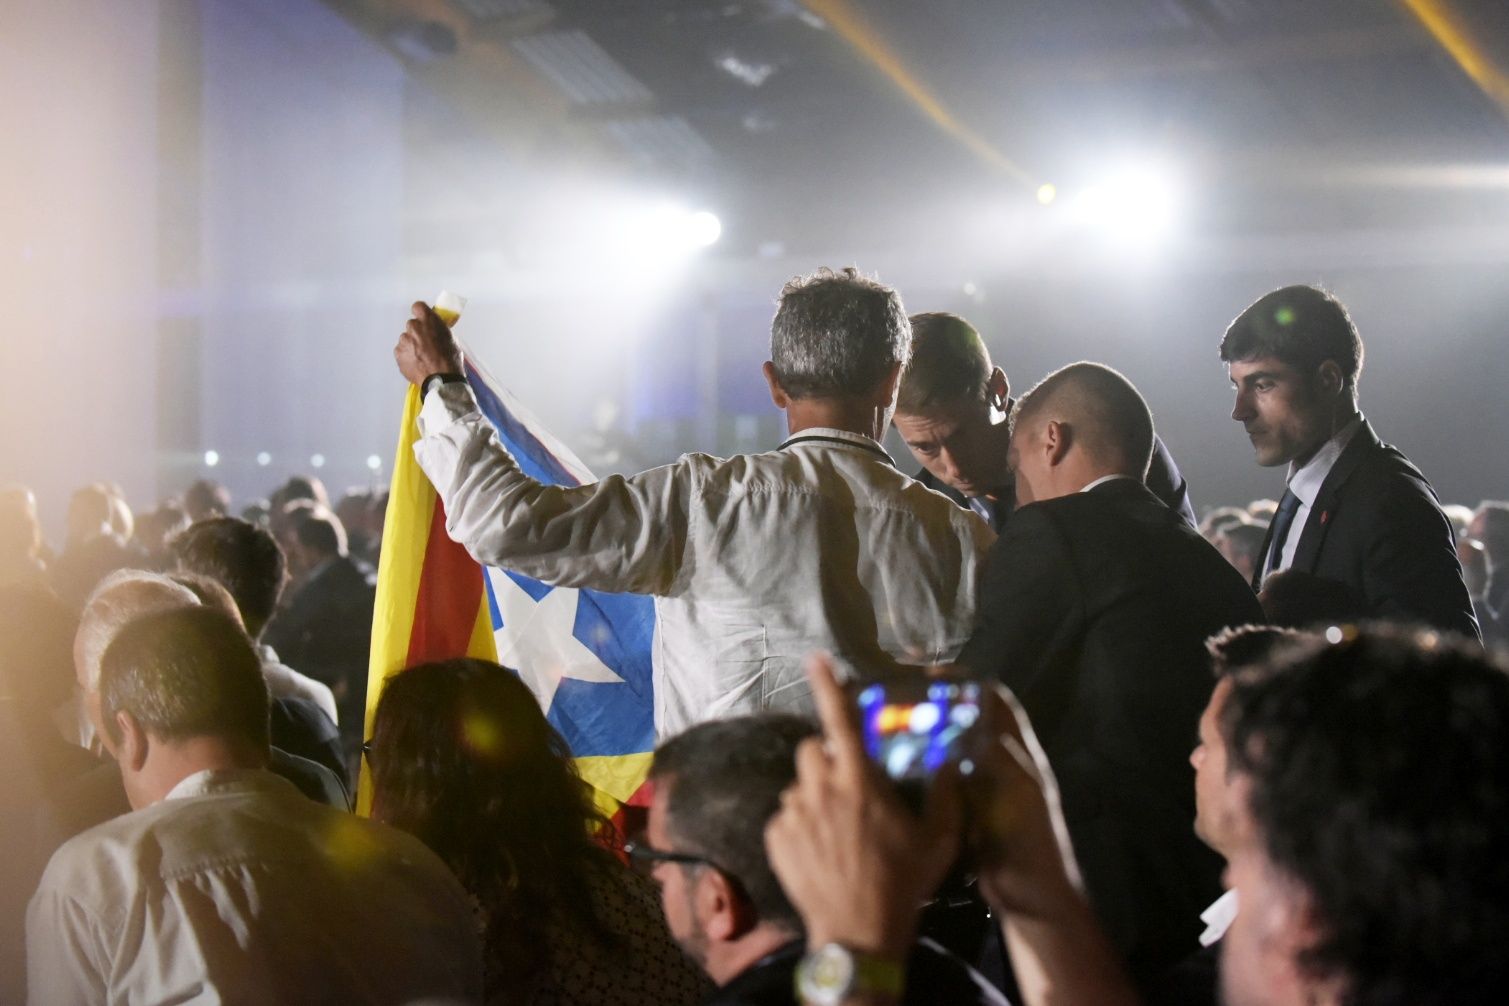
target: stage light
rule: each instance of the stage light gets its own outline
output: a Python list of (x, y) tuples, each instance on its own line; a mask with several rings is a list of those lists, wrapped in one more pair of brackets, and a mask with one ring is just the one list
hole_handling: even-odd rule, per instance
[(1177, 177), (1168, 168), (1152, 163), (1131, 163), (1114, 170), (1083, 191), (1077, 200), (1076, 213), (1085, 221), (1120, 239), (1138, 241), (1154, 240), (1162, 236), (1172, 225), (1177, 215), (1179, 187)]
[(204, 464), (208, 467), (214, 467), (218, 465), (220, 461), (220, 456), (218, 452), (214, 450), (207, 450), (203, 455)]
[(259, 466), (266, 467), (271, 463), (272, 458), (269, 452), (263, 451), (256, 455), (256, 462)]
[(367, 467), (374, 472), (380, 470), (382, 463), (381, 459), (378, 455), (374, 454), (368, 456), (366, 463)]
[(684, 225), (685, 236), (689, 244), (694, 247), (708, 247), (718, 242), (722, 232), (722, 225), (718, 216), (706, 209), (690, 214)]
[(1057, 189), (1055, 185), (1051, 183), (1044, 183), (1037, 188), (1036, 193), (1036, 197), (1037, 201), (1040, 205), (1047, 206), (1053, 203), (1057, 196)]
[(326, 460), (324, 454), (317, 453), (311, 456), (310, 461), (311, 466), (315, 468), (322, 468), (325, 464)]

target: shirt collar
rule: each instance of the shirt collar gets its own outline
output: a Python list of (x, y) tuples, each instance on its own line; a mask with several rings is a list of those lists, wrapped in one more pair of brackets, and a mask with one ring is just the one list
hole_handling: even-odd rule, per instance
[(1129, 475), (1118, 473), (1114, 473), (1099, 477), (1082, 488), (1079, 492), (1089, 492), (1099, 486), (1118, 479), (1124, 479), (1132, 481), (1140, 481)]
[(1221, 939), (1236, 917), (1239, 906), (1238, 891), (1234, 888), (1227, 891), (1215, 902), (1200, 914), (1201, 919), (1208, 926), (1199, 938), (1202, 947), (1208, 947)]
[(194, 773), (181, 780), (165, 795), (164, 800), (184, 799), (208, 795), (213, 793), (254, 789), (277, 788), (288, 783), (263, 769), (211, 769)]
[(1361, 425), (1362, 417), (1358, 414), (1320, 447), (1312, 458), (1298, 469), (1291, 461), (1286, 487), (1307, 507), (1312, 507), (1323, 483), (1334, 465)]
[(835, 428), (809, 427), (796, 432), (783, 441), (778, 450), (808, 442), (827, 443), (835, 442), (865, 450), (878, 456), (894, 467), (895, 463), (885, 448), (877, 441), (865, 435)]

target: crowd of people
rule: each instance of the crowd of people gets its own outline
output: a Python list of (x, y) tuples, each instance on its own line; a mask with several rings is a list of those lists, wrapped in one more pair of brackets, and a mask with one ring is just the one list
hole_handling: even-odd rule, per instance
[[(541, 484), (522, 470), (477, 408), (455, 340), (430, 308), (416, 303), (394, 356), (422, 397), (415, 456), (444, 503), (448, 532), (479, 560), (559, 585), (653, 596), (655, 736), (646, 818), (608, 817), (518, 670), (465, 657), (406, 669), (369, 697), (366, 677), (384, 496), (355, 490), (333, 504), (319, 480), (298, 476), (239, 510), (223, 487), (204, 480), (137, 518), (117, 488), (91, 484), (73, 495), (61, 548), (45, 544), (35, 498), (20, 487), (0, 491), (0, 738), (8, 770), (0, 791), (0, 1001), (650, 1004), (1139, 1003), (1496, 1003), (1509, 973), (1509, 722), (1509, 503), (1443, 507), (1421, 470), (1378, 436), (1359, 408), (1363, 342), (1339, 300), (1308, 285), (1271, 291), (1213, 336), (1259, 465), (1286, 469), (1278, 499), (1197, 513), (1192, 491), (1132, 382), (1104, 363), (1070, 362), (1018, 395), (972, 324), (953, 314), (906, 315), (897, 292), (852, 271), (821, 271), (782, 290), (763, 375), (791, 436), (769, 452), (723, 459), (695, 453), (650, 471), (571, 488)], [(982, 683), (979, 718), (916, 800), (906, 798), (868, 750), (854, 686), (935, 676)], [(921, 469), (911, 476), (880, 444), (893, 424)], [(372, 788), (370, 816), (354, 814), (354, 785), (364, 762)]]

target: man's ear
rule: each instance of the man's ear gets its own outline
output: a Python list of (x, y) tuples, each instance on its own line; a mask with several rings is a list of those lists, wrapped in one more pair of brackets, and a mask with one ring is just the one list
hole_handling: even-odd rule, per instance
[(877, 407), (888, 409), (892, 409), (897, 401), (903, 368), (902, 362), (893, 363), (887, 373), (877, 385), (872, 403)]
[(791, 398), (782, 386), (777, 372), (772, 361), (765, 361), (762, 369), (770, 390), (771, 398), (777, 408), (783, 411), (789, 407)]
[(116, 760), (123, 770), (140, 772), (146, 762), (150, 746), (150, 739), (145, 730), (132, 714), (126, 711), (117, 711), (115, 715), (116, 736), (114, 739)]
[(1327, 360), (1321, 363), (1317, 371), (1317, 384), (1326, 396), (1334, 396), (1339, 395), (1345, 383), (1339, 364), (1332, 360)]
[(699, 918), (709, 941), (730, 942), (743, 936), (758, 923), (753, 908), (736, 884), (724, 872), (706, 866), (699, 871), (695, 896)]
[(987, 380), (987, 400), (992, 407), (1000, 411), (1005, 411), (1010, 395), (1009, 382), (1002, 368), (996, 366), (992, 371)]
[(1043, 447), (1046, 452), (1048, 464), (1055, 467), (1062, 463), (1072, 445), (1073, 435), (1072, 428), (1067, 424), (1057, 420), (1051, 420), (1044, 426)]

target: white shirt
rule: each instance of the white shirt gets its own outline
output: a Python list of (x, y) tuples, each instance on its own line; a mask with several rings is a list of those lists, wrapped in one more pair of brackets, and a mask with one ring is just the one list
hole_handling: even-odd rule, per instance
[(255, 645), (262, 664), (262, 671), (272, 698), (293, 697), (309, 700), (319, 707), (335, 724), (339, 723), (336, 703), (330, 687), (281, 663), (276, 652), (269, 646), (259, 643)]
[(1127, 480), (1143, 484), (1142, 481), (1135, 478), (1129, 475), (1118, 473), (1107, 474), (1092, 481), (1083, 487), (1079, 492), (1088, 492), (1103, 484), (1117, 480)]
[(1199, 939), (1202, 947), (1208, 947), (1222, 939), (1237, 915), (1239, 907), (1239, 892), (1234, 888), (1225, 892), (1220, 898), (1201, 913), (1201, 920), (1207, 924)]
[(469, 386), (451, 382), (429, 392), (421, 410), (415, 456), (443, 500), (449, 532), (482, 563), (509, 568), (553, 585), (654, 595), (657, 615), (652, 661), (657, 735), (670, 737), (696, 722), (770, 708), (813, 710), (802, 662), (812, 651), (825, 648), (857, 670), (952, 661), (971, 633), (982, 562), (995, 536), (983, 520), (900, 472), (879, 444), (867, 437), (833, 429), (805, 429), (774, 452), (721, 459), (693, 453), (668, 466), (575, 488), (545, 486), (523, 474), (477, 408)]
[[(1303, 466), (1297, 467), (1291, 461), (1287, 478), (1287, 488), (1300, 501), (1287, 533), (1278, 562), (1267, 575), (1288, 568), (1292, 563), (1304, 528), (1316, 498), (1330, 471), (1361, 425), (1362, 417), (1357, 415), (1323, 445), (1316, 452)], [(1273, 545), (1264, 557), (1264, 570)]]
[(230, 1003), (404, 1003), (430, 998), (477, 1002), (481, 993), (481, 951), (468, 898), (442, 862), (413, 836), (315, 803), (269, 772), (250, 770), (196, 773), (181, 781), (163, 801), (100, 825), (70, 840), (52, 857), (26, 917), (30, 1004)]

